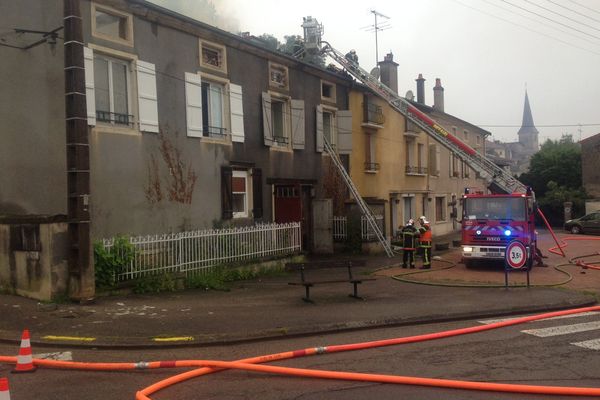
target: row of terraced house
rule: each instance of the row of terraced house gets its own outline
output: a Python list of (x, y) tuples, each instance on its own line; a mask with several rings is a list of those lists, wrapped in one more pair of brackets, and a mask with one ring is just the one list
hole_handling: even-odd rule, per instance
[[(272, 50), (247, 37), (232, 34), (142, 0), (80, 0), (80, 7), (85, 78), (87, 152), (84, 185), (89, 185), (89, 193), (73, 201), (89, 215), (89, 237), (93, 240), (124, 234), (137, 235), (225, 226), (246, 226), (258, 223), (300, 222), (304, 250), (332, 251), (334, 247), (322, 243), (322, 222), (351, 213), (355, 205), (323, 147), (323, 136), (334, 146), (358, 190), (376, 214), (382, 215), (384, 236), (391, 239), (407, 219), (424, 215), (431, 221), (434, 235), (443, 235), (459, 228), (460, 196), (464, 188), (484, 185), (472, 169), (412, 124), (369, 89), (339, 69), (322, 68)], [(42, 39), (39, 46), (0, 46), (2, 82), (0, 166), (0, 230), (5, 251), (0, 251), (0, 264), (13, 265), (11, 250), (28, 250), (28, 228), (56, 220), (68, 213), (69, 187), (80, 184), (81, 176), (70, 174), (67, 160), (71, 149), (64, 140), (71, 120), (64, 114), (69, 111), (69, 82), (65, 82), (65, 45), (62, 41), (64, 12), (61, 1), (20, 0), (6, 5), (0, 18), (2, 27), (29, 28), (23, 34)], [(418, 74), (415, 97), (407, 92), (408, 99), (449, 131), (483, 154), (487, 132), (444, 111), (444, 90), (439, 79), (434, 82), (432, 107), (425, 103), (425, 79)], [(379, 64), (382, 82), (398, 93), (398, 66), (390, 52)], [(55, 238), (56, 245), (67, 241), (78, 229)], [(4, 272), (0, 279), (11, 280), (11, 272)]]

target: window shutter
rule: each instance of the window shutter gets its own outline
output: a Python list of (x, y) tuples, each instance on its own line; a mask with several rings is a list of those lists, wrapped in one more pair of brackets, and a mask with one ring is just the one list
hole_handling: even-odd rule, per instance
[(222, 211), (222, 219), (225, 220), (233, 218), (233, 201), (232, 184), (233, 172), (231, 167), (225, 166), (221, 166), (221, 189)]
[(291, 102), (292, 133), (292, 149), (304, 149), (305, 145), (305, 113), (304, 100), (296, 100), (292, 99)]
[(139, 125), (141, 131), (159, 133), (157, 91), (155, 65), (144, 61), (138, 60), (136, 64), (137, 71), (138, 93), (139, 117)]
[(244, 125), (243, 112), (242, 89), (241, 85), (231, 84), (229, 86), (230, 107), (231, 119), (231, 127), (232, 141), (244, 143)]
[(316, 110), (316, 152), (323, 152), (324, 145), (323, 143), (324, 139), (323, 122), (323, 110), (321, 105), (317, 105)]
[(269, 93), (263, 91), (262, 96), (263, 125), (264, 143), (267, 146), (272, 146), (274, 141), (273, 140), (272, 114), (271, 111), (271, 97)]
[(185, 72), (185, 85), (186, 107), (187, 136), (196, 137), (202, 137), (202, 100), (201, 77), (196, 74)]
[(86, 92), (87, 116), (88, 125), (92, 126), (96, 125), (95, 95), (94, 76), (94, 68), (93, 70), (94, 63), (93, 54), (93, 50), (87, 47), (83, 47), (84, 53), (85, 82)]
[(337, 117), (338, 140), (338, 144), (337, 149), (340, 154), (350, 154), (352, 151), (352, 112), (349, 110), (341, 110), (336, 113)]
[(252, 172), (252, 182), (253, 204), (253, 208), (252, 212), (255, 219), (262, 218), (263, 216), (262, 191), (262, 170), (258, 168), (254, 168)]

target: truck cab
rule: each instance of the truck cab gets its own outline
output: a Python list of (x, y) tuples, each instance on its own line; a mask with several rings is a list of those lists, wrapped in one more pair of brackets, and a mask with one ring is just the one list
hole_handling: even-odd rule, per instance
[(516, 239), (522, 242), (526, 246), (528, 259), (532, 261), (536, 243), (536, 235), (534, 221), (534, 197), (532, 192), (507, 194), (485, 194), (481, 192), (471, 192), (467, 190), (462, 197), (463, 209), (462, 222), (462, 255), (463, 261), (467, 267), (479, 260), (503, 260), (505, 256), (505, 250), (509, 242)]

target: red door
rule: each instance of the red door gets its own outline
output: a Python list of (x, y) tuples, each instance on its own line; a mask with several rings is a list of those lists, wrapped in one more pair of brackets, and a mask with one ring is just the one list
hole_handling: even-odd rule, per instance
[(302, 218), (302, 205), (300, 193), (300, 185), (275, 185), (274, 207), (275, 213), (275, 222), (278, 223), (301, 222)]

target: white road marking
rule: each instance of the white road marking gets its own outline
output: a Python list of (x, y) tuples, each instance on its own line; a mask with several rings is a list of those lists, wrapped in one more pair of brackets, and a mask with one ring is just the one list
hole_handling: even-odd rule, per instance
[(588, 331), (600, 329), (600, 321), (595, 321), (593, 322), (581, 323), (577, 324), (565, 325), (547, 328), (524, 330), (520, 332), (529, 334), (540, 337), (548, 337)]
[(45, 359), (63, 361), (71, 361), (73, 360), (72, 356), (72, 352), (68, 351), (66, 352), (42, 353), (38, 354), (34, 354), (33, 353), (32, 358), (37, 359)]
[[(539, 321), (555, 320), (569, 318), (574, 318), (579, 317), (590, 316), (600, 314), (600, 312), (595, 311), (593, 312), (586, 312), (582, 313), (565, 315), (538, 320)], [(515, 316), (511, 317), (498, 319), (481, 320), (476, 322), (484, 324), (490, 324), (494, 323), (507, 321), (523, 317), (524, 316)]]
[(570, 344), (581, 347), (594, 350), (600, 350), (600, 339), (592, 339), (594, 340), (589, 340), (580, 342), (570, 343)]

